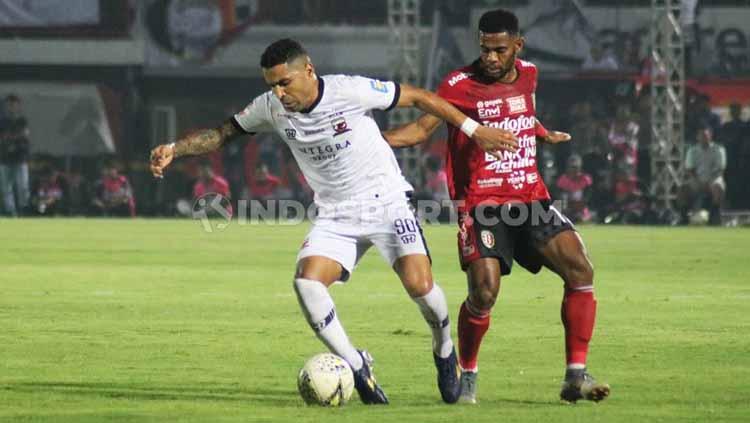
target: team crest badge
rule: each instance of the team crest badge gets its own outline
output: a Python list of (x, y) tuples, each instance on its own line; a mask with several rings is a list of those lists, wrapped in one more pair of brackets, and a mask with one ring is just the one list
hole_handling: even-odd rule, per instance
[(493, 248), (495, 244), (495, 238), (493, 234), (488, 230), (482, 230), (481, 233), (481, 239), (483, 244), (488, 248)]
[(340, 134), (351, 131), (352, 130), (348, 128), (348, 125), (344, 117), (339, 116), (339, 117), (334, 118), (331, 122), (332, 125), (335, 133), (334, 136), (340, 135)]

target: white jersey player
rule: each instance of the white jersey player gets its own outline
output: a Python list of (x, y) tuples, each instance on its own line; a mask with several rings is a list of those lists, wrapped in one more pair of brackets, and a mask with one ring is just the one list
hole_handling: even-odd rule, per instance
[(444, 402), (453, 403), (459, 396), (458, 365), (452, 341), (445, 297), (439, 286), (433, 282), (427, 249), (416, 219), (408, 203), (407, 194), (413, 189), (402, 175), (392, 151), (383, 138), (370, 110), (414, 106), (461, 127), (487, 151), (514, 150), (517, 145), (511, 132), (481, 126), (432, 93), (413, 87), (361, 77), (339, 75), (317, 76), (307, 53), (297, 41), (285, 39), (271, 44), (260, 57), (263, 77), (272, 90), (257, 97), (242, 111), (217, 128), (186, 137), (174, 143), (157, 147), (151, 152), (151, 170), (159, 178), (168, 164), (176, 157), (206, 153), (217, 149), (234, 137), (247, 133), (275, 131), (289, 146), (315, 196), (315, 201), (320, 211), (298, 255), (294, 286), (303, 313), (318, 337), (331, 351), (345, 359), (354, 370), (356, 390), (365, 404), (388, 404), (387, 396), (376, 383), (371, 371), (371, 357), (351, 344), (336, 314), (334, 303), (327, 289), (334, 282), (347, 280), (359, 260), (371, 245), (375, 245), (399, 276), (407, 292), (416, 303), (432, 331), (434, 360), (438, 371), (438, 386)]

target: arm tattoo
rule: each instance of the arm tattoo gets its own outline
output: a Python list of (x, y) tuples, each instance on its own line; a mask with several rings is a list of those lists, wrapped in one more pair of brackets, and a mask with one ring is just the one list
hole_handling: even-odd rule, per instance
[(231, 121), (226, 121), (219, 127), (201, 131), (195, 134), (183, 138), (176, 142), (174, 151), (175, 157), (179, 157), (187, 155), (200, 155), (215, 151), (221, 148), (224, 144), (237, 136), (238, 134), (237, 130)]

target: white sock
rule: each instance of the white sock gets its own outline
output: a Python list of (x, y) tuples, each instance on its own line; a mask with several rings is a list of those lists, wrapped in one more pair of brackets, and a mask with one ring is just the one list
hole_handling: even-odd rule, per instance
[(581, 370), (586, 368), (586, 367), (585, 363), (571, 363), (566, 366), (567, 369), (574, 370)]
[(432, 331), (433, 339), (433, 352), (442, 358), (448, 357), (453, 349), (453, 344), (450, 333), (450, 325), (447, 304), (443, 291), (435, 282), (431, 291), (427, 294), (421, 297), (412, 298), (417, 304), (422, 314)]
[(295, 291), (300, 305), (307, 320), (319, 339), (327, 346), (330, 351), (340, 356), (351, 365), (354, 370), (360, 369), (364, 365), (361, 356), (350, 342), (337, 316), (334, 303), (325, 285), (319, 281), (297, 278), (294, 282)]

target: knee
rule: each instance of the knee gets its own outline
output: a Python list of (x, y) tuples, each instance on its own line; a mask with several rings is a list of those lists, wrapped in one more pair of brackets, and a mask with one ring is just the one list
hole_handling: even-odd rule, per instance
[(422, 297), (430, 293), (433, 288), (433, 283), (432, 279), (426, 278), (421, 278), (414, 281), (409, 281), (403, 284), (406, 290), (410, 297), (415, 298)]
[(581, 251), (581, 253), (569, 258), (567, 262), (566, 270), (563, 276), (565, 283), (568, 288), (574, 288), (582, 286), (592, 285), (594, 280), (594, 270), (593, 265), (585, 253)]
[(470, 291), (469, 299), (471, 303), (475, 308), (483, 310), (490, 310), (495, 304), (499, 291), (499, 281), (483, 280), (472, 289)]

